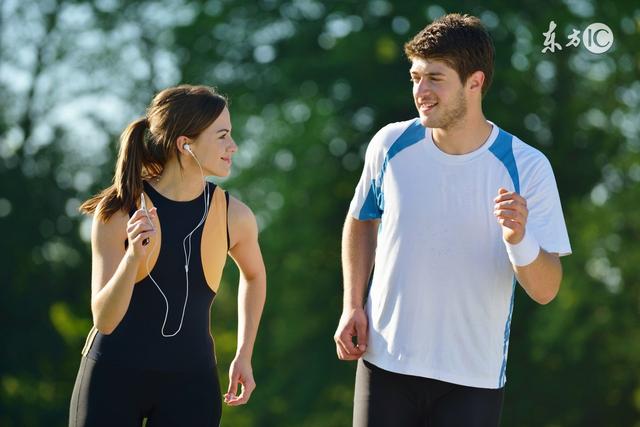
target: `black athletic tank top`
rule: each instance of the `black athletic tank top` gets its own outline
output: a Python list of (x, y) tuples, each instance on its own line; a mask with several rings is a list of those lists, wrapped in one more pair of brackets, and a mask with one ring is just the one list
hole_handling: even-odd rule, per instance
[[(216, 365), (214, 344), (210, 329), (210, 311), (219, 283), (229, 245), (227, 224), (228, 194), (212, 183), (207, 183), (207, 190), (210, 195), (210, 209), (205, 222), (192, 234), (189, 270), (188, 298), (181, 331), (172, 337), (164, 337), (161, 332), (166, 310), (165, 300), (147, 273), (145, 259), (141, 261), (130, 304), (124, 318), (111, 334), (105, 335), (92, 328), (82, 353), (90, 358), (122, 365), (161, 371), (191, 371), (210, 368)], [(186, 294), (185, 259), (183, 240), (199, 223), (204, 213), (204, 193), (194, 200), (182, 202), (175, 201), (165, 198), (148, 183), (144, 182), (148, 210), (155, 205), (160, 226), (150, 245), (151, 254), (149, 264), (151, 275), (167, 297), (169, 308), (164, 333), (170, 335), (179, 329)]]

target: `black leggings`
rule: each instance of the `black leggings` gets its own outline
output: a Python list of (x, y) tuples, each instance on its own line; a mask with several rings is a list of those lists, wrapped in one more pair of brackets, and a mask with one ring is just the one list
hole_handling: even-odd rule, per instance
[(357, 368), (354, 403), (353, 427), (393, 427), (397, 426), (410, 427), (493, 427), (499, 426), (502, 408), (504, 389), (487, 389), (462, 386), (432, 379), (394, 373), (381, 369), (370, 363), (359, 359)]
[(221, 412), (221, 395), (217, 373), (215, 367), (210, 370), (184, 373), (154, 372), (121, 367), (83, 357), (80, 366), (71, 400), (69, 427), (141, 427), (143, 418), (147, 418), (147, 427), (183, 426), (188, 427), (219, 427)]

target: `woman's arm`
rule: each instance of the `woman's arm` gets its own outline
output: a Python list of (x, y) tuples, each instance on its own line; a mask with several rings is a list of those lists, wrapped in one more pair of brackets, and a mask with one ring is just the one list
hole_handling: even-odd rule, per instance
[[(258, 327), (266, 296), (266, 273), (258, 241), (258, 229), (254, 214), (247, 206), (234, 198), (230, 198), (229, 211), (230, 255), (238, 266), (240, 273), (238, 296), (238, 342), (236, 355), (231, 365), (229, 373), (230, 379), (229, 389), (225, 397), (225, 402), (230, 405), (240, 405), (246, 403), (255, 388), (251, 364), (252, 354)], [(242, 384), (242, 393), (237, 395), (238, 384)]]
[[(140, 209), (130, 218), (123, 212), (116, 212), (107, 222), (103, 222), (94, 214), (91, 239), (92, 243), (92, 293), (91, 304), (94, 326), (102, 333), (107, 335), (113, 332), (125, 315), (130, 302), (140, 259), (144, 258), (151, 245), (143, 246), (142, 241), (147, 237), (152, 237), (155, 232)], [(155, 208), (148, 212), (153, 220), (156, 216)], [(128, 238), (130, 243), (125, 252), (124, 241)]]

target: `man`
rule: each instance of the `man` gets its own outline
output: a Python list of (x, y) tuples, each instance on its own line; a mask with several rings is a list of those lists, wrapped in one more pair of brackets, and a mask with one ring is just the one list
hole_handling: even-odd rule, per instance
[[(494, 48), (491, 39), (476, 17), (451, 14), (434, 21), (404, 46), (409, 59), (414, 101), (420, 118), (387, 125), (376, 134), (368, 146), (364, 169), (350, 207), (343, 232), (344, 308), (335, 336), (338, 357), (343, 360), (357, 360), (353, 426), (498, 426), (502, 407), (509, 336), (516, 278), (531, 298), (543, 305), (551, 301), (558, 292), (562, 276), (560, 256), (572, 253), (552, 168), (543, 154), (485, 119), (480, 102), (493, 77)], [(364, 306), (365, 292), (375, 262), (375, 270)]]

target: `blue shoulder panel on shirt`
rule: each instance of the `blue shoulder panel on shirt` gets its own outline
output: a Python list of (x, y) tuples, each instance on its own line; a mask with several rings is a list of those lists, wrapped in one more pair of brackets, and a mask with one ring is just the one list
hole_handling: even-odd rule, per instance
[(392, 145), (387, 153), (383, 167), (382, 173), (383, 175), (388, 161), (404, 149), (416, 143), (425, 137), (425, 129), (420, 123), (419, 119), (415, 119)]
[(380, 218), (384, 209), (384, 194), (382, 190), (382, 185), (385, 172), (390, 160), (402, 150), (418, 142), (424, 138), (425, 134), (425, 129), (420, 123), (418, 118), (410, 124), (391, 146), (385, 156), (380, 172), (374, 181), (372, 180), (370, 188), (362, 208), (358, 217), (361, 220), (375, 219)]
[(512, 142), (513, 136), (501, 129), (499, 129), (499, 133), (496, 139), (489, 149), (503, 164), (506, 168), (513, 182), (516, 193), (520, 193), (520, 187), (519, 176), (512, 147)]

